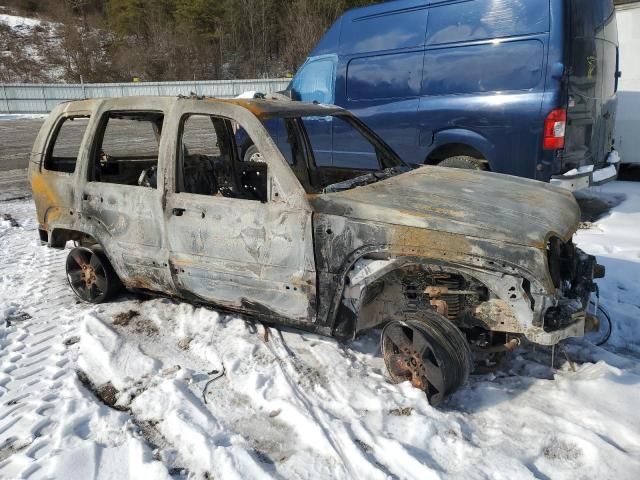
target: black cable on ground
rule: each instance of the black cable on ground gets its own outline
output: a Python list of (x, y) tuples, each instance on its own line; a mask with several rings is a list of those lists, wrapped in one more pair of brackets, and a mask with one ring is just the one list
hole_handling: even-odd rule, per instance
[(203, 389), (202, 395), (203, 397), (204, 403), (207, 404), (206, 393), (208, 388), (211, 383), (217, 380), (225, 375), (225, 368), (223, 364), (222, 366), (222, 370), (220, 373), (218, 370), (214, 370), (209, 373), (216, 376), (215, 377), (208, 380)]

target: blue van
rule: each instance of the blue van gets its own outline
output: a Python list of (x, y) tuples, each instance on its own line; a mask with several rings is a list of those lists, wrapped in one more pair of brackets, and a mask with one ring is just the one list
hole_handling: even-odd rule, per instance
[[(415, 165), (427, 164), (487, 170), (556, 183), (574, 190), (616, 178), (619, 158), (613, 147), (618, 70), (618, 38), (613, 0), (398, 0), (350, 10), (334, 23), (296, 74), (286, 93), (294, 100), (335, 104), (353, 112), (393, 147), (404, 160)], [(360, 151), (357, 143), (329, 118), (307, 119), (306, 124), (318, 166), (367, 170), (378, 163), (370, 154)]]

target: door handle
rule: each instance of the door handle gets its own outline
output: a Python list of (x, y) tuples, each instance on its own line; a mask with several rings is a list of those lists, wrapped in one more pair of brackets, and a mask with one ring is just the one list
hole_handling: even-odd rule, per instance
[(182, 208), (173, 208), (172, 210), (172, 214), (175, 216), (181, 216), (185, 213), (186, 209)]
[(102, 203), (103, 200), (101, 196), (100, 198), (98, 195), (93, 195), (85, 193), (82, 196), (83, 201), (90, 201), (95, 199), (99, 199)]

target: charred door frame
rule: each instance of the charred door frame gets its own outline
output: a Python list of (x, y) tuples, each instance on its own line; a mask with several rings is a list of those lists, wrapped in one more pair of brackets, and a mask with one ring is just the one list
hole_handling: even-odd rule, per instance
[[(166, 127), (173, 100), (164, 98), (153, 100), (134, 97), (110, 100), (104, 100), (92, 114), (90, 136), (85, 136), (81, 166), (77, 174), (75, 206), (83, 231), (92, 236), (101, 244), (120, 278), (127, 287), (174, 293), (174, 289), (168, 269), (168, 251), (166, 244), (162, 211), (163, 157), (165, 138), (164, 131), (161, 136), (158, 151), (158, 184), (156, 189), (91, 181), (90, 176), (97, 141), (101, 138), (101, 127), (110, 112), (155, 112), (164, 114), (164, 123)], [(110, 219), (102, 218), (105, 210), (111, 210)], [(148, 239), (144, 243), (139, 240), (144, 237)]]
[[(174, 284), (182, 296), (189, 299), (214, 304), (224, 309), (257, 315), (267, 319), (313, 329), (317, 310), (316, 275), (312, 226), (312, 210), (306, 199), (304, 190), (262, 123), (247, 109), (233, 104), (181, 99), (176, 101), (165, 127), (163, 156), (166, 160), (163, 166), (164, 191), (163, 200), (167, 244), (170, 250), (170, 263)], [(267, 182), (268, 188), (267, 202), (183, 193), (177, 193), (178, 164), (182, 118), (190, 114), (216, 116), (235, 121), (246, 131), (261, 151), (268, 166)], [(213, 254), (218, 243), (227, 250), (217, 259)], [(263, 239), (259, 241), (243, 236), (253, 231)], [(238, 240), (234, 243), (229, 241), (232, 235)]]

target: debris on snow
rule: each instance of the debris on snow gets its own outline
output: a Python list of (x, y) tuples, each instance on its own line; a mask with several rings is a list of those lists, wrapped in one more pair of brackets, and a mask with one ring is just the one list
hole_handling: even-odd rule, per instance
[(140, 315), (138, 311), (130, 309), (129, 311), (119, 313), (114, 316), (113, 325), (120, 326), (128, 326), (131, 319)]

